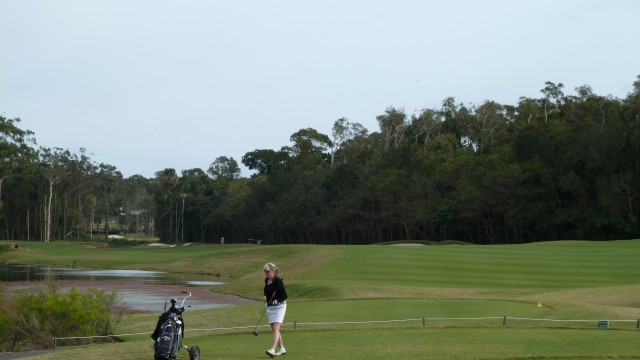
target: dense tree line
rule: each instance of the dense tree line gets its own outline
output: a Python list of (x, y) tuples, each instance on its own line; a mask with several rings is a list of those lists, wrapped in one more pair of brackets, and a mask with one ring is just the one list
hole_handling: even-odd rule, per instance
[(91, 160), (85, 149), (79, 149), (78, 154), (66, 149), (35, 148), (36, 143), (33, 132), (19, 128), (20, 119), (10, 119), (0, 116), (0, 238), (11, 239), (48, 241), (52, 239), (89, 239), (98, 236), (105, 236), (111, 232), (110, 225), (116, 223), (119, 230), (151, 234), (153, 221), (152, 182), (139, 176), (124, 179), (115, 166), (103, 163), (97, 164)]
[(220, 155), (207, 170), (160, 170), (150, 180), (137, 175), (126, 179), (110, 164), (93, 164), (83, 149), (78, 155), (62, 149), (32, 149), (33, 134), (17, 128), (18, 119), (1, 118), (0, 169), (0, 230), (7, 239), (85, 238), (93, 231), (109, 232), (109, 216), (125, 231), (156, 235), (166, 242), (217, 242), (221, 236), (234, 243), (255, 239), (273, 243), (362, 244), (398, 240), (460, 240), (476, 243), (515, 243), (562, 239), (614, 239), (639, 237), (640, 165), (640, 75), (625, 99), (596, 95), (588, 85), (575, 88), (575, 95), (564, 95), (564, 84), (547, 82), (537, 98), (521, 97), (516, 105), (505, 105), (490, 101), (468, 105), (447, 97), (439, 109), (425, 109), (411, 116), (402, 109), (390, 107), (377, 117), (379, 130), (371, 133), (360, 124), (341, 118), (335, 121), (330, 136), (306, 127), (291, 135), (289, 144), (277, 149), (258, 149), (245, 153), (240, 162), (255, 173), (243, 179), (236, 159)]

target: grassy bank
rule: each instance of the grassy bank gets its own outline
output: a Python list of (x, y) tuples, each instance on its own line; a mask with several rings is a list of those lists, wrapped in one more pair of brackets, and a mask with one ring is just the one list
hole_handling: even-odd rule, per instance
[[(510, 321), (504, 326), (499, 316), (556, 320), (587, 319), (627, 320), (640, 318), (640, 261), (640, 240), (628, 241), (590, 242), (571, 241), (499, 246), (313, 246), (192, 245), (169, 248), (142, 246), (127, 248), (100, 248), (74, 243), (7, 242), (19, 248), (0, 254), (1, 261), (21, 263), (66, 265), (74, 263), (76, 267), (159, 270), (227, 276), (227, 283), (211, 290), (257, 299), (261, 296), (262, 264), (272, 260), (281, 268), (290, 298), (284, 333), (290, 358), (410, 359), (415, 358), (452, 359), (489, 358), (493, 359), (612, 358), (640, 358), (640, 332), (634, 323), (622, 323), (613, 329), (597, 329), (595, 322), (569, 323)], [(187, 334), (186, 344), (199, 344), (203, 351), (203, 359), (240, 359), (265, 357), (261, 351), (270, 343), (267, 328), (260, 337), (250, 336), (251, 330), (203, 330), (255, 325), (263, 308), (259, 304), (185, 313), (188, 329), (204, 329)], [(109, 353), (120, 353), (119, 358), (146, 359), (152, 357), (151, 342), (147, 335), (124, 337), (125, 343), (92, 346), (29, 358), (34, 359), (102, 359), (110, 357)], [(119, 333), (151, 332), (158, 315), (131, 315), (118, 328)], [(435, 318), (493, 318), (489, 320), (445, 321)], [(291, 326), (296, 323), (334, 323), (329, 325)], [(381, 321), (373, 324), (341, 324), (341, 322)], [(404, 323), (384, 322), (398, 319), (419, 319)], [(430, 319), (424, 327), (422, 317)], [(186, 352), (180, 358), (187, 359)]]

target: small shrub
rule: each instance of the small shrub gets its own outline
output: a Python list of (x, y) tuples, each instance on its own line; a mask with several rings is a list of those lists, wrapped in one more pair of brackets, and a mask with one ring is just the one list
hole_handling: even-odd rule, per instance
[[(81, 291), (74, 287), (67, 292), (60, 291), (56, 286), (52, 286), (35, 294), (22, 293), (13, 300), (14, 319), (12, 347), (11, 351), (17, 351), (50, 348), (52, 344), (52, 337), (80, 337), (112, 335), (122, 313), (112, 312), (121, 300), (116, 292), (108, 293), (100, 289), (91, 288), (85, 291)], [(87, 343), (81, 339), (67, 340), (64, 345), (74, 345)], [(111, 341), (107, 337), (92, 341)]]
[(0, 342), (0, 352), (10, 351), (11, 346), (11, 338), (12, 330), (14, 327), (14, 321), (11, 315), (12, 312), (4, 293), (5, 289), (4, 284), (0, 283), (0, 308), (4, 309), (0, 313), (0, 339), (3, 339)]
[(109, 247), (109, 248), (120, 247), (130, 247), (140, 245), (148, 244), (148, 241), (138, 240), (130, 240), (125, 238), (121, 239), (117, 238), (100, 238), (99, 242), (94, 240), (92, 241), (89, 240), (83, 241), (89, 245), (100, 248), (104, 248)]
[(128, 247), (140, 245), (144, 245), (148, 244), (148, 242), (139, 240), (117, 239), (108, 239), (107, 242), (109, 245), (109, 247)]

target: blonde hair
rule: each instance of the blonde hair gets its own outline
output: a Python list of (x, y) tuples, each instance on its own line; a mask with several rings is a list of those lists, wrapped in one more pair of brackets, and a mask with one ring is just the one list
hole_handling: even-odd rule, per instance
[(264, 271), (271, 270), (276, 274), (278, 273), (278, 269), (276, 265), (273, 263), (266, 263), (263, 268)]

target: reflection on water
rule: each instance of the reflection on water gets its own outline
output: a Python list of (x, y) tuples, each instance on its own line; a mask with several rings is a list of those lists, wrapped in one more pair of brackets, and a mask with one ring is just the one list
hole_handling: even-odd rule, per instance
[(223, 282), (205, 281), (186, 281), (185, 283), (190, 285), (201, 286), (212, 286), (225, 284)]
[(153, 278), (160, 277), (164, 272), (153, 271), (135, 270), (56, 270), (54, 269), (56, 276), (63, 275), (61, 276), (82, 277), (114, 278), (127, 278), (131, 277), (138, 278)]
[(223, 282), (209, 280), (213, 277), (220, 278), (218, 275), (202, 274), (187, 274), (173, 273), (158, 271), (136, 270), (94, 270), (70, 268), (65, 268), (50, 266), (13, 264), (0, 264), (0, 281), (6, 282), (21, 281), (64, 280), (83, 279), (126, 279), (147, 280), (155, 282), (198, 285), (207, 285), (205, 286), (225, 284)]
[[(122, 296), (123, 301), (131, 310), (156, 312), (162, 311), (164, 303), (172, 298), (180, 298), (181, 292), (188, 288), (188, 291), (194, 291), (191, 287), (199, 287), (204, 290), (208, 287), (225, 284), (221, 281), (212, 281), (212, 276), (219, 280), (220, 276), (201, 274), (177, 274), (158, 271), (132, 270), (91, 270), (45, 266), (10, 264), (0, 264), (0, 280), (8, 285), (9, 292), (22, 290), (35, 291), (46, 287), (48, 280), (54, 280), (64, 288), (75, 286), (80, 289), (91, 287), (102, 289), (109, 292), (115, 291)], [(215, 299), (194, 296), (187, 301), (193, 310), (229, 306), (240, 302), (245, 303), (244, 299), (217, 294)], [(209, 295), (206, 290), (200, 294)]]
[(13, 264), (2, 264), (0, 267), (0, 281), (6, 282), (19, 281), (35, 281), (51, 279), (60, 280), (64, 280), (88, 278), (98, 278), (103, 279), (118, 278), (155, 279), (169, 278), (168, 273), (156, 271), (134, 270), (86, 270), (71, 268), (63, 268), (51, 266)]

